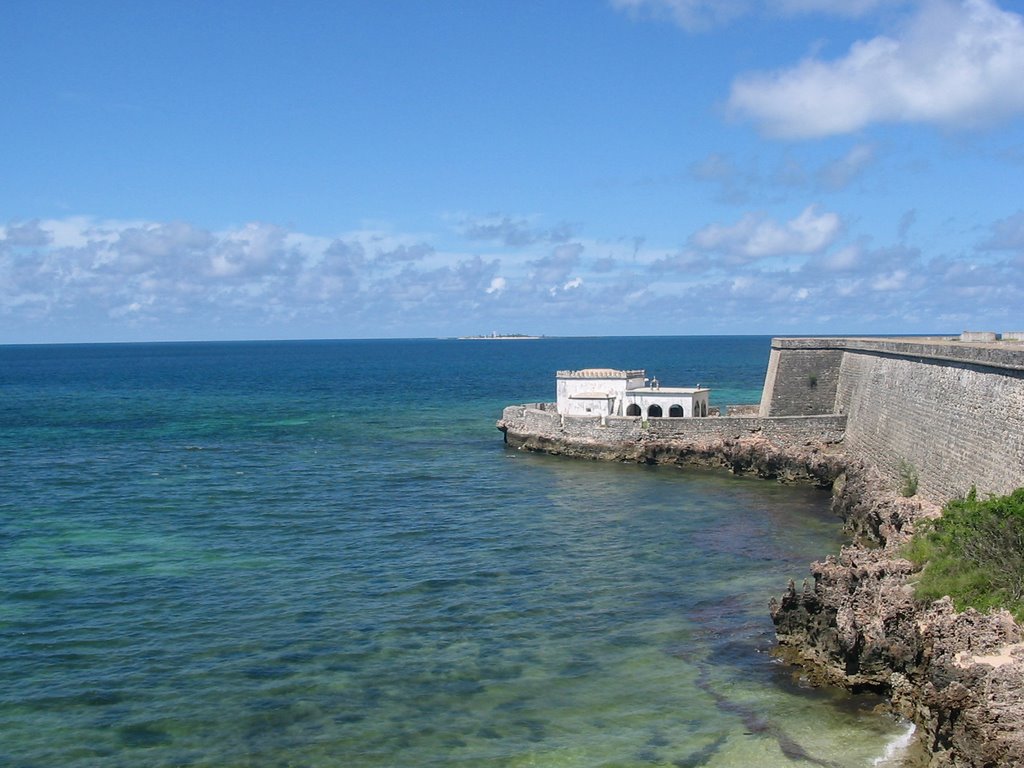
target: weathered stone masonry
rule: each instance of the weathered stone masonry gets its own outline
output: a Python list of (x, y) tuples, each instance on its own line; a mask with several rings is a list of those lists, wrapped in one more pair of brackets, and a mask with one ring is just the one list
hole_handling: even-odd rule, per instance
[(973, 344), (943, 339), (824, 339), (774, 339), (760, 412), (761, 416), (802, 415), (815, 412), (847, 415), (844, 451), (875, 466), (890, 485), (901, 483), (901, 474), (911, 470), (919, 478), (918, 493), (938, 503), (967, 492), (973, 484), (981, 494), (1004, 494), (1024, 484), (1024, 345), (1017, 343)]
[(797, 416), (764, 419), (750, 416), (692, 419), (654, 419), (645, 421), (634, 417), (563, 417), (558, 414), (553, 403), (536, 403), (505, 407), (500, 423), (511, 445), (524, 436), (605, 444), (671, 441), (696, 442), (733, 439), (756, 435), (778, 444), (801, 444), (809, 442), (833, 443), (842, 440), (847, 417), (840, 415)]

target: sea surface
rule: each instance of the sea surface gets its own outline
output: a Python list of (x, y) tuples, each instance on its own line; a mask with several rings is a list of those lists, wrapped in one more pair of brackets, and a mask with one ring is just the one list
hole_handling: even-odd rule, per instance
[(21, 767), (148, 766), (284, 767), (471, 766), (871, 766), (907, 728), (874, 710), (877, 700), (806, 688), (769, 654), (774, 640), (766, 602), (843, 541), (823, 491), (706, 471), (588, 462), (522, 453), (505, 448), (494, 424), (505, 404), (553, 400), (556, 369), (601, 366), (645, 369), (667, 385), (710, 385), (713, 405), (758, 402), (769, 352), (768, 337), (663, 337), (482, 341), (428, 340), (0, 346), (0, 765)]

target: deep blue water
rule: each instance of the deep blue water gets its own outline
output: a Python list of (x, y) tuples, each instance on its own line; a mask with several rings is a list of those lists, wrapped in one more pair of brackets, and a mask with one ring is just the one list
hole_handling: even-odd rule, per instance
[(816, 759), (837, 766), (870, 765), (901, 727), (868, 711), (875, 702), (801, 689), (772, 658), (767, 598), (807, 574), (807, 562), (839, 548), (839, 529), (822, 492), (711, 472), (582, 462), (506, 450), (494, 425), (504, 404), (553, 399), (555, 369), (600, 366), (647, 369), (667, 385), (711, 385), (713, 405), (758, 402), (768, 357), (768, 337), (681, 337), (490, 341), (441, 340), (95, 345), (0, 347), (0, 764), (20, 766), (510, 766), (791, 765), (780, 744), (792, 740)]

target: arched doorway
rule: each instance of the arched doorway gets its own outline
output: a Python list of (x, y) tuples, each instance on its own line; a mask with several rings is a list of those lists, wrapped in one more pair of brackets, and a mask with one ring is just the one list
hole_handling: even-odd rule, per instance
[(669, 417), (673, 417), (676, 418), (684, 416), (684, 410), (682, 406), (678, 404), (675, 404), (670, 407), (669, 412)]
[(702, 401), (701, 406), (701, 416), (706, 417), (707, 415), (707, 403)]
[(660, 405), (651, 405), (648, 409), (647, 417), (662, 417), (663, 411)]
[(640, 406), (634, 403), (628, 406), (626, 410), (626, 416), (640, 416), (642, 412)]

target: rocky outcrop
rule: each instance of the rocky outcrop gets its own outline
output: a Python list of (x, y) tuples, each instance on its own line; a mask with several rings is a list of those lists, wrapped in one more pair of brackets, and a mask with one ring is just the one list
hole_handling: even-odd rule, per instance
[(804, 676), (814, 682), (876, 692), (889, 697), (894, 711), (917, 724), (917, 750), (908, 760), (908, 765), (983, 768), (1024, 765), (1024, 635), (1006, 611), (983, 615), (973, 610), (957, 613), (948, 597), (926, 606), (914, 599), (914, 566), (900, 554), (917, 520), (940, 513), (937, 507), (915, 499), (904, 499), (881, 487), (869, 467), (853, 464), (837, 482), (833, 505), (843, 516), (855, 542), (838, 555), (811, 565), (812, 581), (798, 588), (794, 584), (770, 606), (782, 657), (801, 666)]
[(845, 470), (846, 460), (834, 445), (815, 441), (786, 444), (775, 441), (760, 433), (711, 436), (689, 440), (643, 436), (633, 441), (606, 441), (524, 433), (505, 428), (506, 441), (510, 446), (519, 449), (586, 459), (729, 469), (732, 473), (753, 475), (782, 482), (810, 482), (823, 487), (830, 487)]

